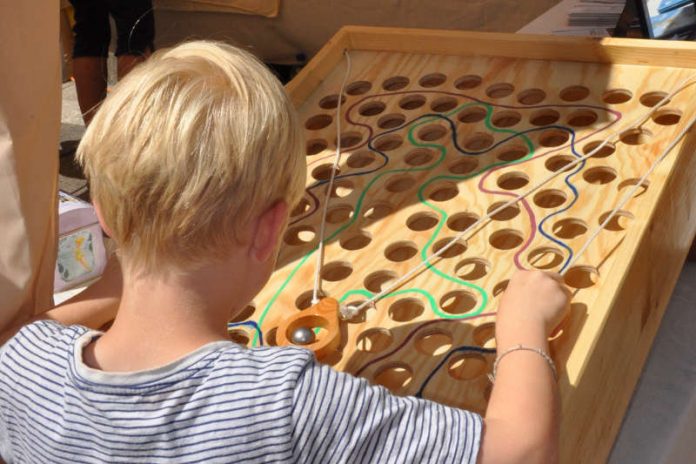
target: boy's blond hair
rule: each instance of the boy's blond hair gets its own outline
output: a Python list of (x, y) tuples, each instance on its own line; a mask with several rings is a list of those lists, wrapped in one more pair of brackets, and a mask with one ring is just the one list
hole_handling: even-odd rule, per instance
[(156, 54), (135, 69), (114, 88), (93, 119), (78, 149), (77, 156), (90, 182), (91, 195), (100, 208), (104, 222), (128, 263), (148, 270), (161, 265), (190, 266), (224, 256), (228, 247), (243, 240), (240, 231), (257, 215), (277, 201), (284, 200), (292, 206), (300, 197), (305, 181), (304, 143), (295, 112), (281, 85), (264, 65), (247, 52), (222, 43), (195, 40)]

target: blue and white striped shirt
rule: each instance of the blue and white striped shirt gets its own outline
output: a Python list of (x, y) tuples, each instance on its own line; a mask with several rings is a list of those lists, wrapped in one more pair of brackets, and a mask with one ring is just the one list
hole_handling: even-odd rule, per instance
[(137, 462), (159, 463), (266, 462), (336, 463), (377, 462), (476, 462), (483, 422), (478, 415), (420, 399), (396, 397), (383, 388), (370, 386), (367, 382), (316, 363), (310, 351), (291, 348), (268, 348), (246, 349), (228, 341), (208, 344), (179, 360), (157, 369), (130, 373), (109, 373), (90, 368), (82, 362), (82, 348), (100, 333), (78, 326), (65, 327), (49, 320), (27, 325), (0, 350), (0, 453), (7, 462), (56, 463)]

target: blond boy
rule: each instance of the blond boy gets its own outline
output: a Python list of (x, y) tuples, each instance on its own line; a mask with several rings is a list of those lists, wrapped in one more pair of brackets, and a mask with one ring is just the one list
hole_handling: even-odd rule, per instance
[[(191, 42), (154, 56), (124, 79), (107, 99), (88, 129), (77, 153), (88, 176), (102, 225), (118, 245), (124, 279), (115, 322), (105, 333), (46, 320), (28, 325), (2, 347), (0, 358), (0, 453), (9, 462), (547, 462), (556, 460), (557, 405), (554, 375), (546, 359), (536, 351), (512, 349), (501, 362), (485, 421), (476, 414), (413, 398), (394, 397), (383, 389), (316, 363), (310, 352), (293, 348), (246, 349), (229, 341), (225, 330), (231, 307), (242, 309), (264, 285), (272, 271), (290, 206), (298, 200), (305, 183), (302, 132), (293, 109), (280, 84), (255, 58), (235, 48), (217, 43)], [(548, 332), (559, 322), (567, 305), (567, 294), (554, 276), (540, 273), (521, 273), (514, 276), (499, 308), (497, 339), (500, 353), (519, 344), (545, 353)], [(55, 318), (62, 322), (99, 321), (110, 305), (95, 299), (92, 306), (65, 306)]]

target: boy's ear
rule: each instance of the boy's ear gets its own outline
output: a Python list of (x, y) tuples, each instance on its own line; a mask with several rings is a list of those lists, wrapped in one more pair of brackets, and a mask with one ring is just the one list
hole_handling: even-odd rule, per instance
[(112, 235), (110, 230), (103, 220), (103, 217), (99, 206), (97, 202), (93, 201), (92, 203), (100, 225), (103, 230), (106, 234), (107, 236), (111, 237)]
[(268, 208), (258, 217), (253, 235), (251, 239), (251, 245), (249, 250), (252, 257), (259, 262), (266, 262), (274, 253), (277, 248), (280, 237), (284, 229), (288, 216), (289, 209), (286, 201), (278, 201)]

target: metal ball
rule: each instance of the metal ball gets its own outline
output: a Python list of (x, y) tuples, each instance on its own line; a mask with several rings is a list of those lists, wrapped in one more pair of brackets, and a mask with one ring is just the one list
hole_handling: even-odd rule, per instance
[(313, 343), (315, 340), (315, 336), (314, 332), (310, 328), (304, 327), (299, 327), (292, 332), (291, 336), (291, 340), (294, 344), (301, 345), (305, 345)]

